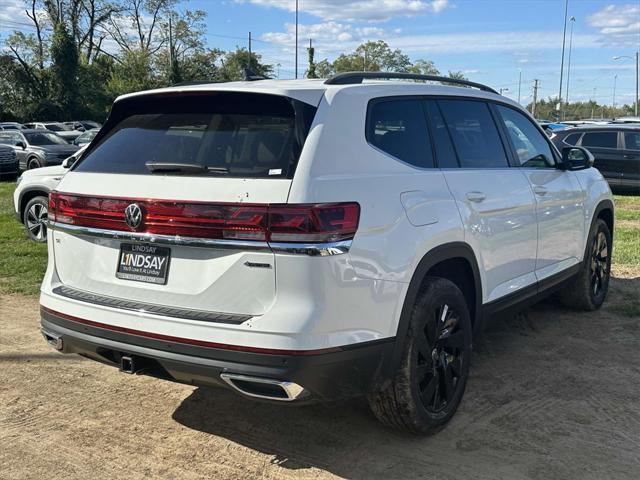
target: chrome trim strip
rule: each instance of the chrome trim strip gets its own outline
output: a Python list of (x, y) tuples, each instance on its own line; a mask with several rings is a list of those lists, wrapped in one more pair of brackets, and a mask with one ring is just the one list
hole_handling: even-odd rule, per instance
[(52, 230), (64, 232), (76, 235), (88, 236), (128, 241), (152, 243), (166, 245), (176, 245), (194, 247), (221, 249), (229, 249), (255, 251), (272, 251), (276, 253), (292, 254), (314, 256), (327, 256), (340, 255), (349, 252), (352, 244), (352, 240), (324, 243), (302, 243), (272, 242), (233, 240), (198, 238), (191, 237), (149, 234), (149, 233), (130, 232), (79, 226), (47, 221), (47, 227)]
[(348, 253), (352, 244), (352, 240), (342, 240), (344, 241), (325, 243), (293, 243), (275, 242), (269, 243), (270, 246), (275, 253), (298, 254), (313, 256), (330, 256)]
[(179, 236), (160, 235), (145, 233), (120, 231), (116, 230), (102, 229), (72, 225), (48, 221), (48, 227), (53, 230), (79, 235), (105, 238), (128, 241), (152, 243), (166, 245), (175, 245), (222, 249), (239, 249), (257, 251), (271, 251), (267, 242), (199, 238)]
[(252, 318), (251, 315), (215, 312), (158, 305), (130, 300), (123, 299), (87, 292), (63, 285), (53, 288), (52, 293), (77, 301), (105, 307), (128, 311), (132, 311), (142, 315), (157, 315), (188, 320), (192, 320), (205, 322), (238, 325)]
[[(304, 388), (296, 383), (271, 379), (228, 373), (221, 373), (220, 378), (233, 388), (244, 395), (256, 398), (281, 401), (293, 401), (297, 399), (306, 392)], [(243, 389), (234, 383), (234, 380), (237, 380), (254, 383), (259, 383), (278, 386), (282, 389), (286, 396), (285, 398), (275, 396), (263, 395), (249, 392)]]

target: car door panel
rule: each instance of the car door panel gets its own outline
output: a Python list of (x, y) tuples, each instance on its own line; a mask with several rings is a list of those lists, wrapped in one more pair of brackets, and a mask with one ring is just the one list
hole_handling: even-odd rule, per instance
[(619, 186), (621, 182), (623, 165), (622, 151), (618, 147), (618, 132), (614, 131), (589, 131), (584, 133), (580, 141), (580, 145), (588, 149), (595, 156), (594, 167), (598, 169), (607, 180), (611, 187)]

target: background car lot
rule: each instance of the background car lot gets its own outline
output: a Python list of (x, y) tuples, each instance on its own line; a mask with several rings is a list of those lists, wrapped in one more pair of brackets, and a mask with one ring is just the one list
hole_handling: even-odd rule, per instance
[(610, 295), (601, 311), (575, 314), (549, 301), (517, 316), (497, 320), (476, 345), (468, 391), (458, 415), (440, 435), (420, 439), (397, 434), (381, 427), (370, 414), (364, 400), (295, 408), (253, 403), (229, 392), (173, 384), (142, 376), (124, 377), (115, 370), (75, 356), (63, 356), (51, 351), (39, 336), (37, 294), (46, 259), (46, 246), (25, 241), (24, 229), (13, 217), (10, 195), (15, 184), (0, 182), (0, 329), (0, 386), (0, 470), (3, 478), (45, 478), (63, 471), (66, 478), (108, 477), (149, 478), (197, 478), (217, 476), (228, 478), (520, 478), (634, 478), (640, 470), (640, 406), (636, 400), (640, 394), (640, 297), (640, 197), (617, 197), (613, 278)]

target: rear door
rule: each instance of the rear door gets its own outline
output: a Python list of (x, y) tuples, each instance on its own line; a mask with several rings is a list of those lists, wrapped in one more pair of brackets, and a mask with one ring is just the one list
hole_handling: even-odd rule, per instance
[(274, 256), (265, 241), (265, 203), (286, 203), (293, 173), (315, 110), (312, 106), (286, 97), (241, 93), (209, 93), (209, 95), (145, 97), (115, 105), (108, 122), (88, 151), (59, 184), (55, 217), (57, 227), (53, 235), (56, 271), (62, 286), (114, 298), (171, 307), (234, 314), (261, 315), (273, 302), (276, 294)]
[(535, 261), (537, 244), (535, 202), (528, 180), (519, 169), (511, 168), (508, 163), (506, 149), (502, 141), (490, 107), (486, 102), (468, 99), (443, 99), (428, 102), (428, 110), (432, 133), (437, 149), (437, 162), (456, 201), (465, 229), (465, 239), (474, 249), (483, 272), (483, 301), (490, 302), (535, 283)]
[(604, 130), (602, 131), (589, 131), (585, 132), (580, 141), (580, 145), (587, 148), (595, 157), (594, 167), (598, 169), (607, 180), (612, 187), (619, 186), (621, 182), (623, 163), (622, 152), (619, 148), (619, 135), (617, 131), (613, 130)]
[(622, 132), (623, 148), (623, 163), (621, 185), (623, 187), (634, 189), (640, 195), (640, 130), (626, 130)]
[(537, 279), (541, 280), (578, 263), (582, 257), (585, 234), (584, 215), (584, 195), (574, 172), (556, 169), (556, 157), (546, 136), (530, 119), (515, 109), (504, 105), (496, 105), (495, 110), (501, 120), (511, 147), (515, 165), (527, 178), (535, 197), (537, 221), (537, 249), (535, 270)]

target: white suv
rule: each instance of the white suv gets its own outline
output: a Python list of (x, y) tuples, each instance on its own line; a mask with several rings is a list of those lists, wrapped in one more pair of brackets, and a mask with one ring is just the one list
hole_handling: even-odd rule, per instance
[(50, 196), (49, 263), (41, 293), (42, 330), (47, 341), (64, 353), (77, 353), (118, 366), (127, 373), (146, 373), (186, 383), (227, 386), (249, 397), (294, 403), (367, 394), (375, 415), (386, 424), (418, 434), (437, 429), (452, 417), (460, 402), (468, 376), (473, 336), (494, 313), (535, 300), (559, 288), (566, 304), (585, 310), (597, 309), (605, 299), (609, 279), (614, 210), (610, 189), (585, 149), (570, 147), (560, 154), (525, 110), (487, 87), (475, 83), (409, 74), (347, 73), (326, 80), (280, 81), (270, 80), (184, 86), (131, 94), (118, 98), (103, 129)]

